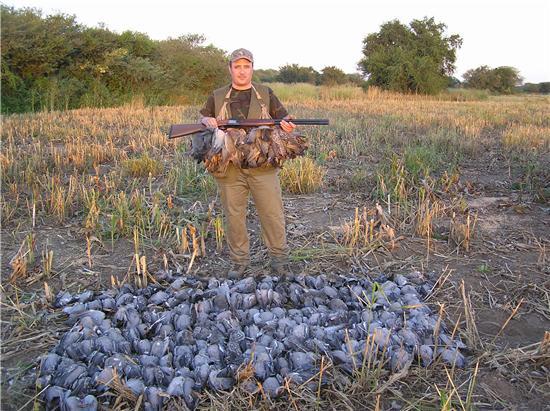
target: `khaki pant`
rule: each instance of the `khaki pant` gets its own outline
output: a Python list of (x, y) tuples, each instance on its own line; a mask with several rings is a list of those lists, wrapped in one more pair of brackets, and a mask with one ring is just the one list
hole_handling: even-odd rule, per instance
[(288, 253), (288, 248), (286, 238), (284, 212), (280, 185), (277, 168), (238, 169), (229, 163), (226, 174), (222, 177), (216, 176), (226, 220), (227, 231), (226, 236), (231, 260), (238, 264), (250, 264), (249, 241), (246, 223), (246, 217), (249, 193), (251, 192), (260, 221), (262, 238), (272, 259), (277, 260), (286, 260)]

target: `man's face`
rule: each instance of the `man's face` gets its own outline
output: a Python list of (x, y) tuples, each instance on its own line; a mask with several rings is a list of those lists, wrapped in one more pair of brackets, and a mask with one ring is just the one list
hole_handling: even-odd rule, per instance
[(253, 73), (253, 67), (251, 62), (246, 59), (242, 58), (232, 62), (229, 69), (233, 85), (239, 87), (248, 88), (251, 84)]

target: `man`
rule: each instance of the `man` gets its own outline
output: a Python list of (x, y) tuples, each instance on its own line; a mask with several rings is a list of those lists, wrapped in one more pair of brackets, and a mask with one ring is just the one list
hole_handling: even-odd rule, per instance
[[(288, 270), (288, 248), (286, 238), (284, 212), (277, 168), (272, 167), (251, 169), (242, 169), (229, 164), (226, 173), (222, 176), (214, 175), (217, 182), (226, 219), (227, 229), (226, 236), (232, 265), (227, 274), (228, 278), (235, 279), (243, 277), (250, 264), (249, 241), (246, 225), (246, 214), (249, 194), (251, 193), (260, 219), (263, 241), (271, 258), (271, 266), (276, 275), (285, 276)], [(242, 48), (234, 51), (230, 56), (229, 69), (232, 83), (214, 91), (200, 111), (202, 124), (213, 129), (217, 127), (217, 120), (232, 118), (241, 120), (245, 119), (272, 118), (291, 120), (288, 113), (270, 88), (252, 82), (254, 60), (251, 52)], [(292, 132), (296, 127), (291, 121), (282, 121), (280, 126), (284, 132)]]

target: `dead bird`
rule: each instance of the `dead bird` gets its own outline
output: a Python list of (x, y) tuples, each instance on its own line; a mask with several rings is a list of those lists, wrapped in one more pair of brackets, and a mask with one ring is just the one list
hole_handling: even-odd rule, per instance
[(271, 135), (272, 145), (275, 155), (276, 159), (283, 159), (286, 157), (287, 153), (285, 146), (283, 142), (282, 135), (284, 133), (281, 129), (281, 131), (277, 128), (276, 128), (272, 131)]
[(224, 146), (225, 145), (226, 133), (222, 130), (218, 128), (213, 133), (211, 153), (216, 154), (220, 152)]
[[(39, 381), (42, 387), (51, 384), (53, 389), (45, 392), (43, 398), (58, 408), (67, 397), (75, 406), (87, 395), (95, 396), (105, 394), (114, 378), (119, 378), (137, 395), (143, 393), (144, 409), (159, 409), (170, 395), (182, 397), (188, 407), (196, 406), (196, 393), (206, 386), (216, 390), (230, 390), (237, 382), (237, 368), (252, 360), (257, 381), (264, 387), (264, 393), (273, 399), (279, 395), (283, 378), (303, 383), (318, 372), (321, 354), (331, 358), (335, 365), (350, 373), (354, 370), (353, 360), (360, 362), (364, 355), (384, 362), (392, 373), (418, 363), (428, 367), (433, 361), (433, 331), (439, 318), (423, 301), (417, 289), (423, 286), (397, 276), (394, 282), (381, 277), (382, 288), (374, 292), (371, 280), (350, 275), (330, 276), (297, 275), (283, 284), (269, 275), (260, 281), (250, 277), (234, 282), (220, 278), (203, 279), (174, 275), (168, 278), (173, 283), (165, 287), (157, 284), (139, 288), (128, 285), (102, 293), (91, 293), (60, 296), (64, 303), (61, 307), (74, 327), (63, 335), (54, 350), (42, 359)], [(465, 366), (466, 359), (460, 350), (466, 348), (459, 338), (451, 337), (441, 322), (437, 356), (448, 365)], [(377, 295), (368, 308), (356, 296)], [(271, 140), (271, 131), (257, 132), (251, 146), (257, 145), (265, 133)], [(245, 146), (250, 135), (239, 135), (237, 142)], [(374, 339), (373, 347), (366, 344)]]
[(245, 131), (242, 129), (232, 129), (227, 130), (225, 138), (224, 145), (222, 148), (222, 164), (226, 167), (230, 162), (239, 169), (241, 166), (241, 152), (237, 148), (237, 141), (241, 140), (245, 135)]
[(413, 357), (405, 348), (399, 347), (391, 353), (390, 364), (392, 371), (396, 372), (397, 371), (401, 371), (409, 367), (412, 362)]
[(96, 397), (92, 395), (86, 395), (83, 399), (72, 396), (65, 399), (64, 404), (64, 409), (68, 411), (94, 411), (98, 409), (98, 403)]

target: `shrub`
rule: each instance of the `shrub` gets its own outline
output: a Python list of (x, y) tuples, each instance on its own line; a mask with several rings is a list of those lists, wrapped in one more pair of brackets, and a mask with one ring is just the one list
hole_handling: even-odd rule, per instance
[(149, 157), (148, 153), (143, 153), (140, 157), (124, 160), (122, 163), (123, 170), (125, 174), (135, 177), (142, 177), (150, 175), (158, 175), (163, 171), (163, 167), (162, 163), (158, 160)]
[(297, 158), (286, 162), (280, 173), (281, 184), (284, 189), (292, 193), (298, 194), (312, 193), (319, 189), (322, 185), (325, 172), (324, 168), (315, 163), (311, 158), (305, 157), (299, 157)]

